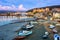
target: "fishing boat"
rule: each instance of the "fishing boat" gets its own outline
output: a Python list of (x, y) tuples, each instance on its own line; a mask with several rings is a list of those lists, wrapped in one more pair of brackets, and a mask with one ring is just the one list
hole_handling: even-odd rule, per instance
[(32, 34), (32, 31), (22, 30), (24, 31), (21, 31), (17, 34), (20, 36), (26, 36)]

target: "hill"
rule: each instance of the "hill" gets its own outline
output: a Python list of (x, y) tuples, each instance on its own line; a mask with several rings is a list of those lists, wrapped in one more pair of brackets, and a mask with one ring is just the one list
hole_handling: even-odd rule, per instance
[(7, 10), (0, 10), (0, 14), (10, 13), (21, 12), (26, 12), (24, 11), (19, 11)]
[(60, 5), (52, 5), (54, 6), (49, 6), (37, 8), (31, 9), (25, 12), (31, 12), (35, 9), (39, 9), (44, 8), (42, 9), (47, 8), (51, 9), (50, 10), (54, 8), (60, 8)]

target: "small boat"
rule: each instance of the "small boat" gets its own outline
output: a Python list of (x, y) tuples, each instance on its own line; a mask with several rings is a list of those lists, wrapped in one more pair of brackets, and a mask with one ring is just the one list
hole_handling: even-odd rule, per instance
[(43, 39), (47, 39), (48, 37), (48, 35), (43, 35)]
[(24, 31), (21, 31), (17, 34), (20, 36), (26, 36), (32, 34), (32, 31), (22, 30)]
[(58, 34), (54, 34), (54, 40), (60, 40), (60, 38)]
[(57, 29), (55, 28), (51, 31), (54, 33), (58, 33)]
[(34, 25), (28, 25), (23, 27), (22, 28), (22, 29), (27, 30), (28, 30), (32, 29)]
[(49, 33), (47, 32), (45, 32), (44, 36), (43, 34), (43, 39), (49, 38), (48, 37)]
[(56, 24), (56, 26), (60, 26), (60, 24)]
[(49, 28), (52, 29), (56, 27), (54, 25), (50, 25)]
[(33, 28), (34, 25), (27, 25), (26, 28)]
[(45, 35), (49, 35), (49, 33), (47, 32), (45, 32)]

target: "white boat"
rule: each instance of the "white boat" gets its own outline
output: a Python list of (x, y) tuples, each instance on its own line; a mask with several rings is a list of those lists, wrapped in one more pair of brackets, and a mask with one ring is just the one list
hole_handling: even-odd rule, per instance
[(31, 30), (29, 29), (33, 28), (34, 25), (27, 25), (21, 28), (25, 30)]
[(26, 36), (32, 34), (32, 31), (22, 30), (24, 31), (21, 31), (17, 34), (20, 36)]
[(28, 29), (33, 27), (35, 25), (27, 25), (26, 28), (28, 28)]
[(45, 32), (45, 35), (49, 35), (49, 33), (47, 32)]
[(54, 25), (50, 25), (50, 26), (48, 27), (52, 29), (56, 27)]
[(56, 24), (56, 26), (60, 26), (60, 24)]
[(48, 35), (43, 35), (43, 39), (44, 39), (48, 38)]

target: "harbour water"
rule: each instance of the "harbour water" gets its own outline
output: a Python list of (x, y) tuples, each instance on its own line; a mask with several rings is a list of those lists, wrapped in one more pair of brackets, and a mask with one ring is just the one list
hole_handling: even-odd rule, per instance
[[(18, 20), (18, 17), (12, 16), (14, 17), (10, 16), (6, 17), (8, 16), (0, 16), (0, 40), (10, 40), (15, 37), (16, 37), (17, 33), (15, 31), (19, 30), (22, 26), (26, 24), (27, 22), (22, 23), (18, 23), (10, 24), (8, 23), (12, 23), (12, 20)], [(23, 19), (25, 18), (20, 18)], [(7, 24), (9, 25), (6, 25)]]
[[(0, 40), (11, 40), (17, 36), (18, 36), (18, 32), (20, 31), (21, 27), (23, 27), (23, 25), (25, 25), (29, 22), (24, 22), (18, 23), (8, 24), (12, 22), (12, 20), (17, 20), (21, 19), (28, 20), (33, 20), (35, 18), (22, 17), (21, 18), (17, 17), (12, 17), (8, 16), (10, 17), (5, 17), (1, 16), (0, 19)], [(44, 33), (46, 31), (45, 26), (42, 25), (38, 23), (36, 24), (34, 24), (34, 28), (32, 29), (33, 33), (33, 34), (23, 40), (43, 40), (41, 37)], [(50, 40), (50, 38), (49, 38), (45, 40)], [(9, 25), (4, 25), (7, 24)], [(3, 25), (5, 26), (2, 26)]]
[(6, 17), (8, 16), (0, 16), (0, 26), (7, 24), (12, 22), (12, 20), (17, 20), (17, 17), (13, 16), (14, 17), (10, 16)]
[[(12, 40), (14, 38), (18, 35), (16, 31), (20, 30), (21, 26), (22, 28), (24, 24), (25, 25), (29, 22), (24, 22), (18, 23), (8, 24), (13, 22), (11, 21), (14, 20), (12, 21), (17, 20), (32, 20), (34, 18), (24, 17), (20, 17), (12, 16), (14, 17), (10, 16), (6, 17), (8, 16), (0, 16), (0, 40)], [(7, 24), (9, 25), (6, 25)]]
[(22, 20), (28, 18), (25, 16), (26, 17), (22, 17), (10, 16), (0, 16), (0, 26), (5, 25), (13, 22), (11, 21), (14, 20)]

